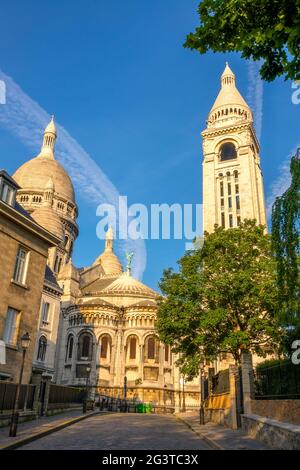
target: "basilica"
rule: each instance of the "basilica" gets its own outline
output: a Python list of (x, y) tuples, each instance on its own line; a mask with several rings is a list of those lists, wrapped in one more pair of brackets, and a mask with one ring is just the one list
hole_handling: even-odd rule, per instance
[[(104, 249), (91, 266), (77, 269), (72, 262), (73, 245), (78, 235), (77, 217), (78, 213), (73, 185), (66, 171), (55, 157), (56, 128), (53, 117), (45, 130), (41, 150), (38, 156), (22, 165), (12, 176), (20, 187), (17, 196), (18, 201), (37, 223), (60, 239), (60, 243), (49, 251), (33, 365), (33, 374), (48, 373), (57, 384), (77, 386), (85, 385), (88, 374), (89, 382), (101, 394), (122, 397), (125, 382), (128, 395), (138, 399), (160, 403), (174, 403), (174, 395), (170, 392), (179, 391), (185, 385), (175, 363), (176, 359), (168, 346), (158, 340), (155, 329), (158, 293), (131, 276), (130, 262), (124, 270), (114, 250), (114, 233), (110, 226), (107, 232)], [(199, 399), (199, 380), (186, 385), (186, 400), (195, 405)]]
[[(77, 386), (85, 384), (88, 375), (89, 381), (100, 394), (122, 397), (125, 383), (129, 395), (141, 400), (178, 406), (183, 389), (187, 405), (196, 406), (199, 402), (199, 377), (190, 383), (185, 381), (176, 365), (176, 357), (167, 345), (161, 343), (157, 337), (155, 326), (159, 294), (131, 276), (130, 262), (124, 269), (114, 250), (114, 233), (110, 226), (107, 231), (103, 251), (89, 267), (76, 268), (72, 261), (73, 248), (79, 233), (77, 222), (78, 212), (73, 184), (66, 171), (55, 157), (56, 128), (53, 116), (45, 130), (40, 153), (17, 169), (13, 178), (18, 185), (17, 200), (35, 222), (55, 236), (60, 242), (49, 248), (33, 363), (33, 374), (47, 373), (57, 384)], [(260, 166), (259, 145), (254, 129), (252, 112), (236, 87), (235, 76), (227, 64), (221, 78), (221, 89), (208, 117), (206, 129), (202, 132), (203, 140), (203, 190), (204, 230), (211, 232), (217, 223), (225, 228), (236, 227), (244, 218), (254, 218), (260, 223), (266, 223), (262, 175)]]

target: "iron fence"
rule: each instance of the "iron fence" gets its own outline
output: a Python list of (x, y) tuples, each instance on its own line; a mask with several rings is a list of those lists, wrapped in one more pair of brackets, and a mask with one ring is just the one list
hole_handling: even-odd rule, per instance
[(290, 362), (283, 362), (270, 367), (262, 368), (257, 368), (254, 372), (255, 399), (300, 399), (300, 364), (296, 365)]
[[(0, 382), (0, 413), (2, 413), (13, 409), (14, 407), (15, 400), (17, 388), (17, 384), (14, 383)], [(25, 384), (27, 385), (22, 384), (20, 390), (18, 405), (18, 410), (32, 410), (33, 408), (35, 391), (36, 385)]]
[(212, 377), (212, 395), (215, 395), (227, 393), (230, 391), (229, 373), (229, 369), (224, 370), (220, 371), (217, 374)]
[(50, 383), (49, 400), (49, 404), (61, 404), (82, 403), (84, 399), (85, 395), (85, 390), (81, 388), (72, 387), (61, 385), (54, 384)]

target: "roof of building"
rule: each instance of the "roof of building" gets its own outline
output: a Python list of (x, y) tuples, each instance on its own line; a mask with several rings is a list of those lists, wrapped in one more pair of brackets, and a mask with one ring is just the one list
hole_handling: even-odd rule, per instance
[(51, 269), (48, 265), (46, 265), (45, 274), (45, 281), (49, 284), (51, 285), (56, 289), (60, 291), (62, 290), (56, 280), (56, 279), (55, 275)]

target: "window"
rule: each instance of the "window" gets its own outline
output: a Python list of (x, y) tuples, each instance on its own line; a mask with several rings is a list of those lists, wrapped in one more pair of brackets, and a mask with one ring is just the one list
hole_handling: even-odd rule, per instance
[(167, 345), (165, 345), (165, 362), (168, 362), (169, 360), (169, 346)]
[(73, 354), (74, 340), (73, 336), (71, 334), (68, 338), (67, 347), (66, 356), (66, 360), (71, 359), (72, 359)]
[(222, 182), (220, 182), (220, 196), (223, 197), (224, 195), (224, 183)]
[(232, 198), (230, 195), (228, 198), (228, 208), (231, 209), (232, 209)]
[(241, 222), (241, 217), (239, 216), (237, 216), (237, 225), (240, 226)]
[(236, 195), (236, 206), (237, 210), (240, 210), (240, 199), (239, 195)]
[(230, 142), (229, 142), (222, 144), (220, 151), (220, 157), (221, 161), (225, 161), (238, 158), (237, 157), (237, 152), (234, 144)]
[(46, 360), (45, 359), (47, 346), (47, 340), (45, 336), (41, 336), (39, 340), (38, 347), (37, 360), (42, 361)]
[(229, 216), (229, 227), (232, 228), (233, 226), (233, 216), (231, 213)]
[(223, 211), (221, 214), (221, 224), (222, 228), (225, 228), (225, 215)]
[(90, 344), (90, 337), (86, 335), (86, 336), (83, 337), (82, 344), (82, 357), (87, 357), (89, 356)]
[(54, 267), (54, 271), (55, 273), (59, 273), (61, 266), (62, 260), (63, 259), (58, 256), (56, 256)]
[(16, 345), (17, 341), (18, 329), (19, 318), (20, 312), (14, 309), (9, 307), (7, 311), (3, 339), (6, 344)]
[(130, 347), (129, 358), (132, 359), (136, 359), (136, 338), (134, 337), (133, 336), (130, 340)]
[(101, 348), (100, 354), (100, 358), (105, 359), (107, 359), (108, 351), (108, 338), (107, 336), (103, 336), (100, 342)]
[(14, 189), (9, 185), (5, 183), (3, 183), (1, 194), (1, 200), (6, 203), (10, 205), (14, 204), (13, 203)]
[(155, 339), (152, 337), (151, 336), (148, 340), (148, 359), (155, 359)]
[(25, 284), (27, 267), (27, 261), (29, 252), (25, 250), (26, 249), (20, 247), (18, 251), (16, 261), (14, 273), (13, 278), (14, 281), (19, 283), (21, 284)]
[(93, 348), (91, 335), (87, 333), (82, 333), (79, 339), (78, 350), (78, 360), (87, 360), (85, 359), (91, 360), (92, 358), (92, 348)]
[(66, 247), (69, 241), (69, 237), (66, 235), (65, 234), (64, 241), (64, 246)]
[(48, 324), (49, 322), (49, 314), (50, 304), (48, 302), (44, 302), (43, 300), (42, 307), (42, 323), (44, 324)]

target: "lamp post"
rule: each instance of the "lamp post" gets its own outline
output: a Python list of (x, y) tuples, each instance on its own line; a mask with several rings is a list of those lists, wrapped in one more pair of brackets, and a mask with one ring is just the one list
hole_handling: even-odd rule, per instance
[(127, 378), (125, 375), (124, 380), (124, 389), (123, 387), (124, 394), (124, 398), (125, 402), (124, 407), (124, 412), (128, 411), (127, 410)]
[(204, 425), (205, 423), (204, 416), (204, 412), (203, 387), (203, 376), (204, 362), (201, 361), (200, 364), (200, 408), (199, 419), (200, 417), (199, 423), (200, 425)]
[(18, 421), (19, 415), (18, 409), (18, 405), (22, 380), (25, 360), (26, 353), (30, 343), (30, 336), (28, 332), (21, 337), (22, 356), (22, 360), (19, 378), (19, 381), (17, 387), (14, 405), (14, 407), (11, 419), (9, 435), (11, 437), (15, 437), (17, 432)]
[(183, 375), (181, 379), (180, 380), (180, 381), (182, 385), (182, 410), (180, 411), (185, 412), (186, 412), (186, 408), (185, 395), (185, 376)]
[(85, 398), (83, 404), (83, 413), (86, 413), (87, 409), (88, 393), (88, 389), (89, 375), (92, 367), (88, 366), (86, 368), (86, 374), (87, 372), (86, 379), (86, 385)]

